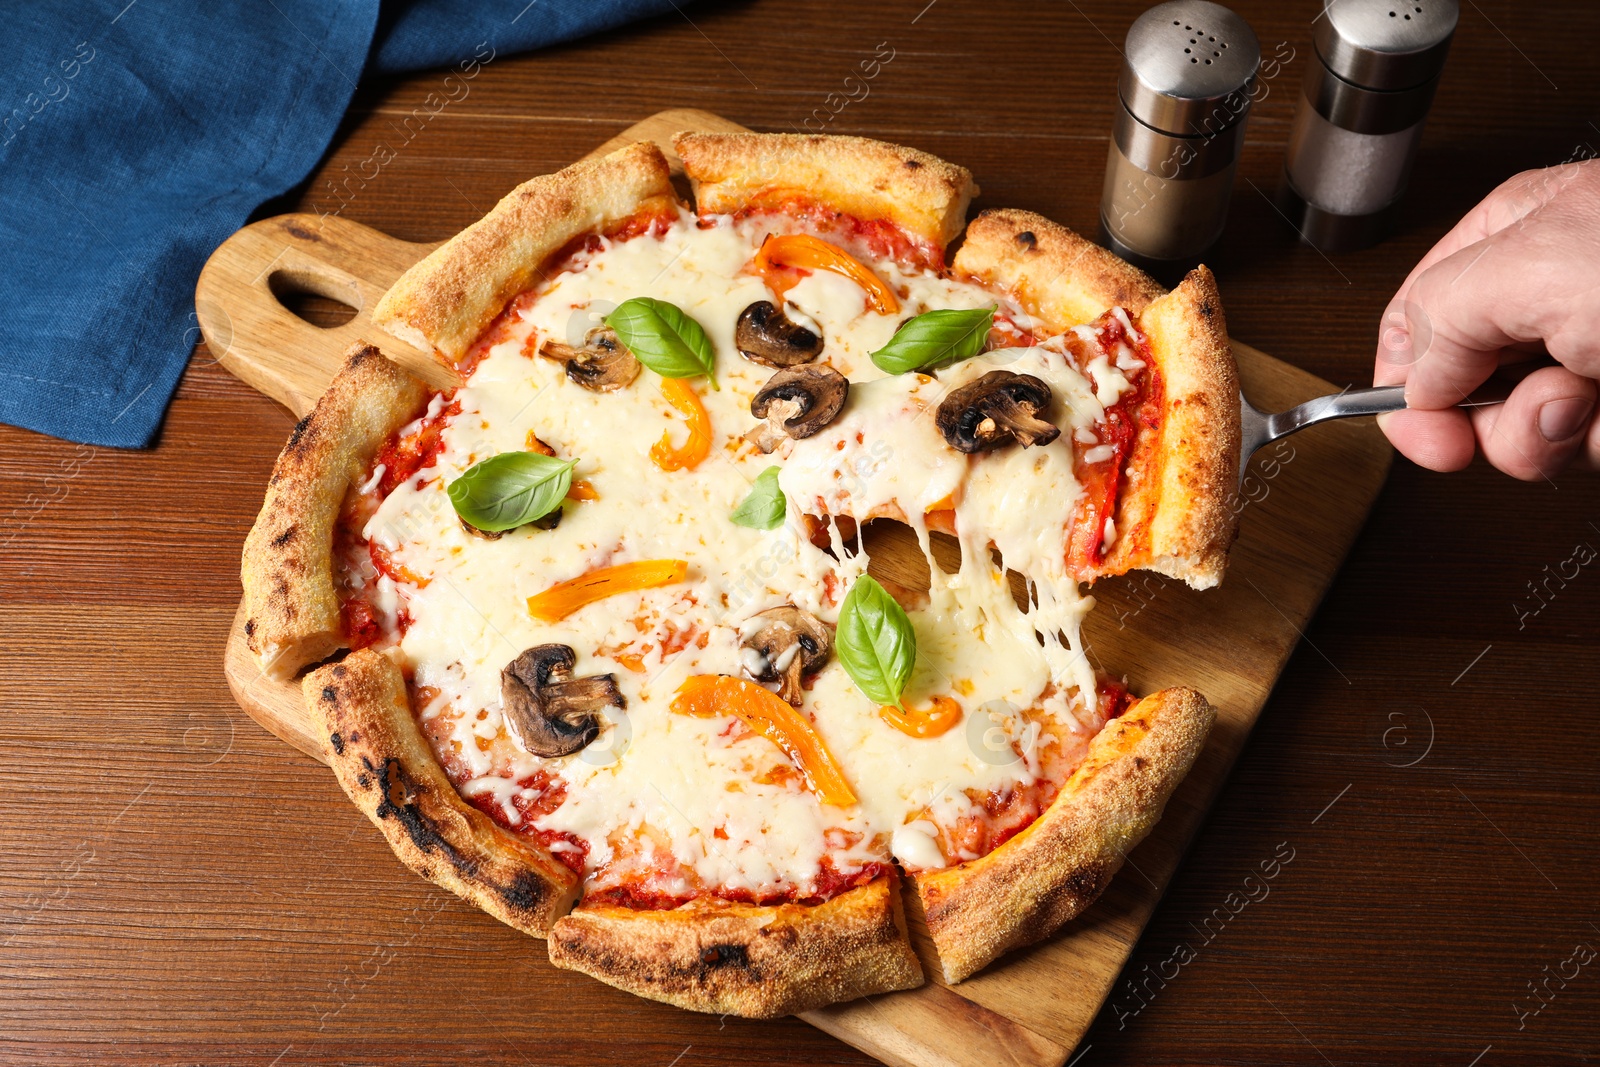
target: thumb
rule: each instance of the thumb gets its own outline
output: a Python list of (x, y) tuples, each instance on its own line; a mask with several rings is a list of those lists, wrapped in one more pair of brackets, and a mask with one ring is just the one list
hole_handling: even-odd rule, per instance
[[(1597, 383), (1557, 365), (1539, 369), (1520, 382), (1503, 405), (1473, 410), (1470, 416), (1486, 460), (1502, 471), (1522, 480), (1549, 479), (1584, 451), (1597, 396)], [(1443, 412), (1417, 413), (1438, 417)]]

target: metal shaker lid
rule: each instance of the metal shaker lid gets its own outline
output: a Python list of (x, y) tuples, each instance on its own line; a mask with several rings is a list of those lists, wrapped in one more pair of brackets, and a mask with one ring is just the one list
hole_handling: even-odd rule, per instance
[(1203, 0), (1173, 0), (1148, 9), (1129, 29), (1124, 48), (1125, 62), (1118, 85), (1122, 103), (1137, 120), (1162, 132), (1189, 136), (1214, 134), (1242, 119), (1249, 105), (1248, 90), (1260, 63), (1259, 41), (1249, 25), (1226, 7)]
[(1442, 69), (1459, 14), (1458, 0), (1324, 0), (1324, 9), (1314, 23), (1314, 45), (1324, 64), (1334, 75), (1363, 88), (1387, 91), (1410, 89), (1434, 79)]

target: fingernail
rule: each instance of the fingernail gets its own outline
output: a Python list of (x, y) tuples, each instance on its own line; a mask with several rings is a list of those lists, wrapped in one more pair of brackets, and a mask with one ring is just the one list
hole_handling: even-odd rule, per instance
[(1542, 437), (1550, 443), (1564, 442), (1579, 432), (1587, 423), (1594, 406), (1593, 401), (1587, 398), (1575, 397), (1546, 402), (1539, 408), (1538, 425)]

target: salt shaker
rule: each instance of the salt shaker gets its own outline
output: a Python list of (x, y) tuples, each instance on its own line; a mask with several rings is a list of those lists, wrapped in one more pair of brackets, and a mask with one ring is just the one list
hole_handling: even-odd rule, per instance
[(1315, 56), (1308, 66), (1290, 141), (1278, 203), (1304, 240), (1326, 253), (1348, 251), (1374, 244), (1392, 226), (1458, 18), (1458, 0), (1327, 0), (1314, 25)]
[(1112, 251), (1162, 278), (1170, 278), (1192, 265), (1216, 243), (1224, 226), (1260, 54), (1258, 39), (1247, 23), (1229, 9), (1206, 0), (1174, 0), (1149, 9), (1129, 28), (1101, 206), (1101, 235)]

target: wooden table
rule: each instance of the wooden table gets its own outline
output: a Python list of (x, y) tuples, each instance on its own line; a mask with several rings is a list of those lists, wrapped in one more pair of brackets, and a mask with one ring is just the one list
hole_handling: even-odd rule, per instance
[[(290, 417), (227, 374), (199, 347), (155, 450), (125, 454), (0, 430), (0, 1062), (219, 1063), (863, 1063), (863, 1056), (795, 1020), (760, 1024), (693, 1016), (550, 972), (540, 947), (402, 870), (324, 769), (261, 731), (235, 708), (220, 672), (221, 645), (238, 598), (237, 555)], [(1585, 1062), (1600, 1052), (1600, 721), (1600, 574), (1551, 580), (1582, 542), (1600, 548), (1600, 480), (1579, 474), (1523, 485), (1483, 468), (1440, 477), (1399, 462), (1367, 530), (1289, 668), (1221, 799), (1075, 1063), (1537, 1064)], [(1024, 206), (1093, 232), (1122, 35), (1138, 4), (814, 3), (700, 4), (600, 40), (490, 63), (461, 90), (437, 72), (364, 85), (328, 160), (303, 190), (264, 210), (330, 210), (410, 240), (439, 240), (471, 221), (520, 178), (561, 166), (642, 116), (668, 106), (702, 106), (759, 129), (857, 133), (915, 144), (973, 168), (989, 205)], [(1379, 248), (1330, 260), (1296, 243), (1270, 205), (1308, 45), (1312, 3), (1237, 2), (1270, 54), (1294, 52), (1253, 114), (1227, 237), (1215, 261), (1234, 335), (1335, 382), (1369, 382), (1378, 313), (1411, 264), (1465, 210), (1506, 175), (1600, 148), (1591, 47), (1600, 25), (1594, 5), (1468, 0), (1416, 170), (1404, 233)], [(863, 57), (893, 51), (873, 81), (844, 83)], [(305, 314), (326, 321), (336, 310), (306, 299)], [(1266, 881), (1260, 865), (1288, 856)]]

